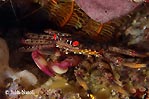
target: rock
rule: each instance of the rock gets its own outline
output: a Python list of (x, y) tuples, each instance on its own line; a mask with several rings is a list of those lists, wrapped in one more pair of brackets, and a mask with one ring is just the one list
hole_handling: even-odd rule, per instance
[(19, 72), (18, 72), (14, 75), (18, 78), (20, 78), (20, 81), (21, 85), (28, 88), (28, 87), (33, 86), (38, 83), (36, 82), (38, 81), (35, 75), (28, 71), (29, 70), (24, 70)]
[(0, 87), (6, 87), (6, 85), (4, 81), (8, 78), (12, 78), (13, 80), (17, 80), (21, 81), (19, 83), (22, 85), (26, 85), (23, 87), (27, 87), (32, 86), (36, 84), (37, 84), (37, 80), (36, 76), (29, 72), (30, 71), (25, 70), (16, 72), (15, 69), (10, 68), (9, 65), (9, 52), (7, 44), (4, 39), (0, 38)]
[(80, 7), (82, 9), (93, 19), (99, 22), (106, 22), (114, 18), (116, 18), (126, 14), (131, 11), (140, 4), (136, 3), (135, 3), (128, 0), (84, 0), (86, 1), (82, 0), (75, 0), (76, 2)]
[(5, 39), (4, 41), (1, 37), (0, 40), (0, 87), (4, 86), (4, 84), (5, 86), (4, 81), (6, 78), (7, 77), (11, 76), (13, 73), (12, 69), (9, 67), (9, 51), (7, 45), (7, 43), (5, 41)]

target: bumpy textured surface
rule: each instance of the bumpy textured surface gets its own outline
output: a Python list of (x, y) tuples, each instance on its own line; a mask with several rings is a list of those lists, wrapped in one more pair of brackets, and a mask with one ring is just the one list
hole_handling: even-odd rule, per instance
[(112, 19), (126, 14), (132, 10), (139, 5), (138, 3), (134, 3), (128, 0), (75, 0), (78, 5), (93, 19), (100, 22), (106, 22)]

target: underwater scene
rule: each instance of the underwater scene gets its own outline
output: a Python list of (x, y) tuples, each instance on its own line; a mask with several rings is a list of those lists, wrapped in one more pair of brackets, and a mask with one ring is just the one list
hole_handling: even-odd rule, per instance
[(149, 99), (149, 0), (0, 0), (0, 99)]

